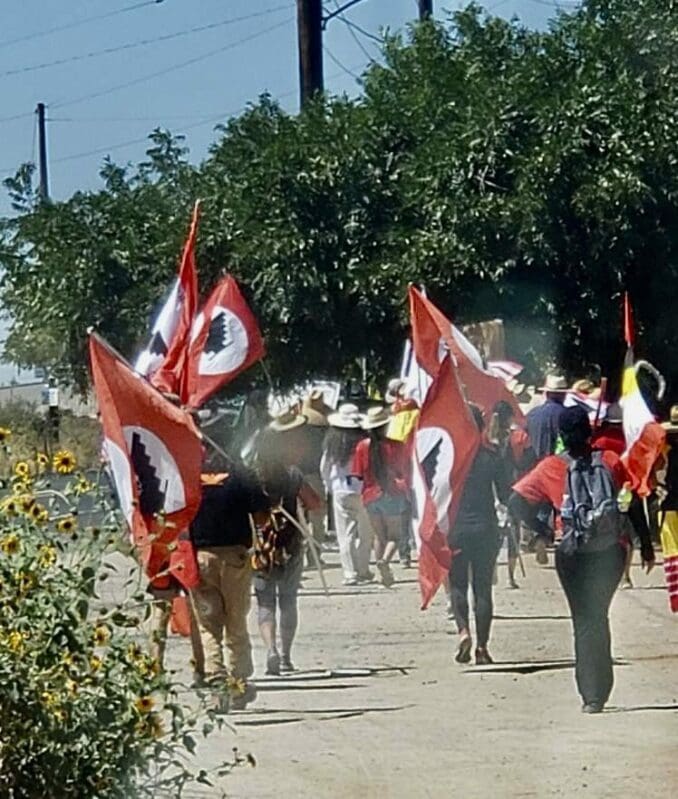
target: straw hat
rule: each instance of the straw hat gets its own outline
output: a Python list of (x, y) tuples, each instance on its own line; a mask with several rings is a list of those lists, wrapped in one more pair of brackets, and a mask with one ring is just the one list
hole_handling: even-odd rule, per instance
[(572, 384), (571, 390), (581, 394), (590, 395), (596, 390), (596, 386), (588, 379), (579, 379)]
[(678, 405), (673, 405), (670, 409), (669, 417), (669, 421), (662, 424), (662, 426), (666, 431), (671, 432), (678, 432)]
[(378, 406), (368, 409), (361, 422), (361, 426), (363, 430), (372, 430), (387, 425), (390, 421), (391, 417), (387, 409), (381, 406)]
[(337, 412), (329, 415), (327, 421), (331, 427), (346, 429), (360, 429), (362, 418), (356, 405), (349, 403), (339, 405)]
[(405, 384), (404, 380), (400, 378), (392, 378), (388, 384), (385, 399), (387, 403), (393, 403), (400, 397), (400, 393)]
[(546, 378), (545, 385), (539, 389), (540, 392), (549, 393), (564, 393), (569, 390), (567, 381), (565, 377), (561, 375), (549, 374)]
[(321, 427), (326, 427), (328, 424), (327, 417), (331, 410), (324, 402), (322, 390), (314, 389), (304, 399), (302, 405), (301, 412), (306, 418), (307, 422), (310, 426)]
[(269, 425), (269, 429), (278, 432), (284, 432), (292, 430), (302, 426), (307, 422), (306, 416), (297, 412), (291, 408), (286, 408), (273, 418)]

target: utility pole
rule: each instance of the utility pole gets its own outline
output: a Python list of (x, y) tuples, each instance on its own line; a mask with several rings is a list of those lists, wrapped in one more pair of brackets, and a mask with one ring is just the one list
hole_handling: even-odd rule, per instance
[(298, 34), (300, 91), (300, 105), (302, 110), (314, 95), (324, 91), (323, 68), (322, 31), (323, 20), (322, 7), (322, 0), (297, 0)]
[(419, 12), (419, 18), (421, 22), (432, 17), (433, 15), (433, 0), (418, 0)]
[(36, 111), (37, 115), (39, 151), (39, 188), (38, 192), (40, 197), (43, 201), (47, 201), (49, 197), (48, 169), (47, 160), (46, 122), (45, 117), (45, 107), (44, 103), (38, 103)]

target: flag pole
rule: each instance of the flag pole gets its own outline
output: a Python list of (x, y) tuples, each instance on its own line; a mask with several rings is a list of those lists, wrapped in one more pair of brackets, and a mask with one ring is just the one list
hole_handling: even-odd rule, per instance
[(195, 425), (190, 412), (184, 408), (175, 405), (155, 386), (143, 375), (135, 371), (130, 362), (113, 346), (96, 332), (93, 327), (88, 327), (87, 334), (91, 337), (95, 337), (98, 343), (112, 355), (124, 364), (150, 387), (166, 402), (174, 408), (178, 407), (188, 415), (193, 423), (200, 438), (216, 452), (231, 462), (233, 458), (209, 436)]
[(606, 395), (607, 390), (608, 378), (603, 376), (601, 379), (600, 391), (600, 395), (593, 425), (594, 429), (598, 427), (602, 410), (602, 404)]
[(268, 383), (269, 387), (272, 392), (274, 391), (274, 386), (270, 372), (266, 364), (264, 359), (262, 358), (259, 362), (261, 366)]

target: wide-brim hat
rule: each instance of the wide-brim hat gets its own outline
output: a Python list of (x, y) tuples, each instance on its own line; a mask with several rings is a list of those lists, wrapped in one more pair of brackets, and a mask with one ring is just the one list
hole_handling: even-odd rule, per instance
[(526, 389), (526, 385), (520, 382), (515, 378), (511, 378), (505, 383), (509, 391), (516, 396), (520, 396), (524, 393)]
[(343, 429), (360, 429), (362, 418), (357, 406), (350, 403), (346, 403), (339, 406), (336, 413), (329, 414), (327, 420), (330, 426)]
[(325, 427), (329, 424), (327, 418), (332, 409), (325, 404), (322, 391), (318, 389), (314, 389), (305, 397), (302, 403), (301, 413), (306, 417), (307, 422), (310, 426)]
[(540, 387), (537, 391), (544, 393), (566, 393), (569, 389), (567, 380), (563, 375), (549, 374), (546, 378), (544, 386)]
[(669, 415), (669, 421), (662, 423), (663, 429), (669, 432), (678, 432), (678, 405), (673, 405), (670, 410)]
[(377, 406), (369, 409), (362, 419), (361, 426), (363, 430), (372, 430), (386, 425), (391, 421), (391, 416), (387, 409), (381, 406)]
[(579, 379), (574, 382), (571, 387), (571, 390), (577, 393), (582, 394), (589, 396), (596, 392), (597, 388), (593, 382), (589, 380), (584, 378), (585, 379)]
[(300, 427), (306, 424), (307, 420), (305, 415), (298, 412), (291, 408), (287, 408), (278, 413), (269, 424), (269, 429), (278, 432), (286, 432)]
[(393, 403), (400, 397), (400, 393), (405, 385), (405, 381), (400, 378), (394, 378), (389, 381), (385, 395), (386, 402)]

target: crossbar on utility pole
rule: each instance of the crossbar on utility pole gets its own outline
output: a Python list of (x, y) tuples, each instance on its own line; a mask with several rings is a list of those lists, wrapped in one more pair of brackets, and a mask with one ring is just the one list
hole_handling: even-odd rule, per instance
[(323, 66), (322, 31), (323, 21), (322, 0), (297, 0), (299, 63), (300, 89), (300, 105), (302, 109), (306, 106), (313, 96), (324, 91)]
[(39, 195), (42, 200), (49, 200), (49, 194), (47, 151), (45, 107), (44, 103), (38, 103), (36, 111), (37, 115), (38, 133), (38, 149), (39, 171)]

